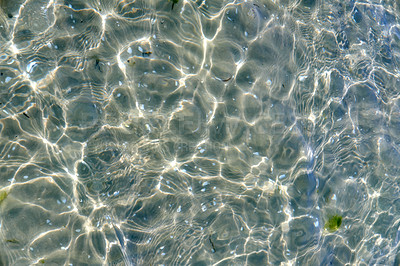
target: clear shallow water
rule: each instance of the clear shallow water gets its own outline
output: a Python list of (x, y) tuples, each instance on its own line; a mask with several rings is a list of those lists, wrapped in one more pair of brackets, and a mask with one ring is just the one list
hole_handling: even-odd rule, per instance
[[(399, 265), (399, 227), (400, 105), (399, 100), (399, 5), (394, 1), (201, 1), (182, 0), (171, 9), (173, 3), (164, 1), (3, 1), (0, 23), (0, 137), (0, 256), (2, 265), (48, 264), (53, 265), (291, 265)], [(328, 232), (323, 225), (335, 214), (344, 217), (338, 231)]]

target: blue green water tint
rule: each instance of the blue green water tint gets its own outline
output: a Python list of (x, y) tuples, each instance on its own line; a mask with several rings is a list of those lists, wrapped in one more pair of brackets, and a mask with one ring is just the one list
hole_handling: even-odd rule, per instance
[(274, 0), (135, 0), (81, 0), (2, 0), (0, 20), (0, 265), (398, 265), (400, 232), (400, 91), (399, 70), (400, 42), (399, 5), (397, 1)]

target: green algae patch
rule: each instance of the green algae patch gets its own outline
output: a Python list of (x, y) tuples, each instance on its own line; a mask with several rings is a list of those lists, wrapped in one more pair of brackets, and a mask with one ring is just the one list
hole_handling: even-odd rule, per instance
[(7, 192), (3, 190), (4, 191), (0, 191), (0, 204), (7, 198), (8, 194)]
[(337, 215), (333, 215), (335, 216), (330, 217), (326, 223), (325, 224), (324, 229), (328, 230), (329, 232), (333, 232), (337, 231), (340, 227), (342, 223), (342, 216)]

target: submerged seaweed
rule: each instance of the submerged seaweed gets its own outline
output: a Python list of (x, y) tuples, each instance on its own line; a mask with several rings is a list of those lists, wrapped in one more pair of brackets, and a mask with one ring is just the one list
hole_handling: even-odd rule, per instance
[(0, 204), (7, 198), (8, 194), (6, 191), (0, 191)]
[(330, 231), (328, 232), (333, 232), (337, 231), (340, 227), (342, 222), (342, 216), (337, 215), (333, 215), (335, 216), (330, 217), (326, 223), (325, 224), (324, 229)]
[(172, 5), (171, 10), (173, 10), (174, 5), (180, 1), (178, 0), (168, 0), (172, 2)]

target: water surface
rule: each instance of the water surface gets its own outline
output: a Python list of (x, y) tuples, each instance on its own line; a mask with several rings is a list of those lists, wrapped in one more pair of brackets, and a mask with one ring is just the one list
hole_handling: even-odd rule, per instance
[[(276, 0), (182, 0), (172, 6), (172, 2), (160, 0), (111, 1), (45, 0), (8, 1), (2, 0), (0, 21), (0, 264), (5, 265), (375, 265), (396, 265), (400, 263), (399, 249), (400, 91), (399, 71), (400, 7), (396, 1)], [(334, 214), (343, 218), (337, 230), (327, 230), (325, 225)]]

